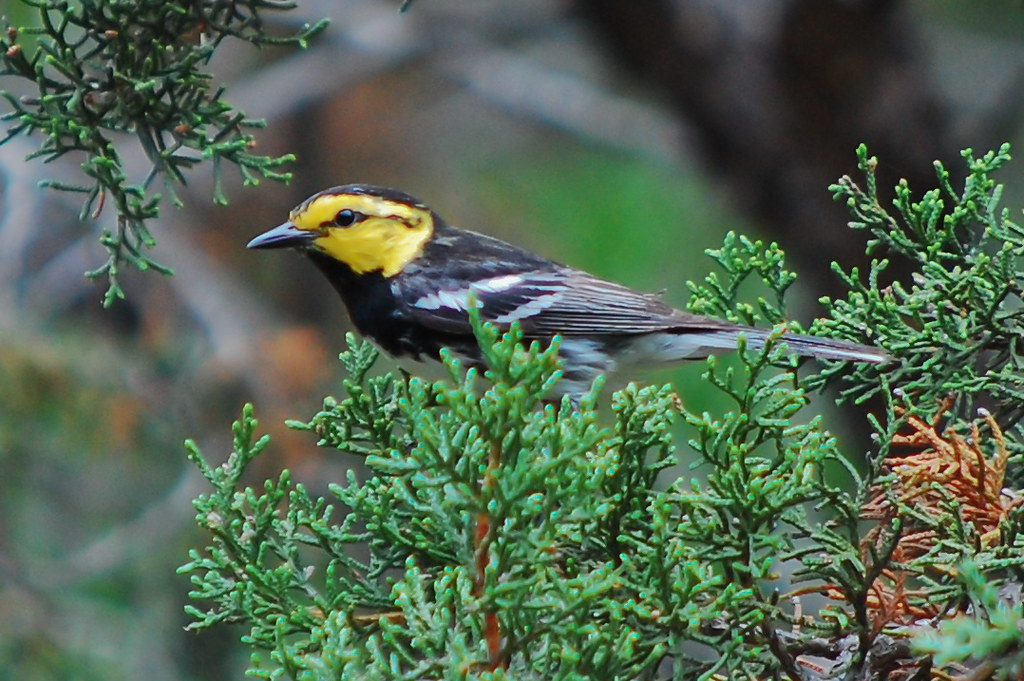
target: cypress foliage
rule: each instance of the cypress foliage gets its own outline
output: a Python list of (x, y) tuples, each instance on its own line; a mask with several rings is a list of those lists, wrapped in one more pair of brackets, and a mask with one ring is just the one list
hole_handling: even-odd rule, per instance
[[(8, 126), (0, 145), (18, 135), (41, 137), (41, 144), (27, 158), (51, 161), (70, 153), (82, 155), (82, 183), (46, 181), (47, 187), (83, 194), (80, 218), (98, 217), (107, 203), (113, 207), (117, 222), (106, 227), (100, 240), (109, 253), (108, 261), (87, 275), (109, 279), (105, 305), (124, 295), (117, 278), (123, 264), (170, 273), (169, 269), (151, 258), (147, 252), (157, 243), (149, 227), (165, 198), (159, 187), (177, 204), (175, 185), (185, 185), (188, 171), (206, 161), (212, 161), (216, 202), (227, 203), (220, 183), (225, 162), (238, 168), (246, 184), (258, 184), (261, 178), (287, 182), (291, 175), (281, 169), (295, 159), (290, 155), (270, 157), (256, 153), (253, 131), (266, 125), (231, 106), (206, 69), (221, 42), (232, 38), (256, 45), (287, 44), (303, 46), (327, 25), (326, 19), (283, 38), (266, 33), (264, 16), (293, 8), (293, 2), (274, 0), (209, 0), (205, 2), (153, 0), (20, 0), (35, 9), (35, 22), (22, 26), (12, 25), (6, 17), (0, 17), (0, 73), (34, 93), (18, 97), (15, 90), (0, 90), (9, 107), (0, 117)], [(151, 167), (142, 177), (131, 177), (124, 160), (135, 151), (125, 149), (127, 138), (134, 138)]]

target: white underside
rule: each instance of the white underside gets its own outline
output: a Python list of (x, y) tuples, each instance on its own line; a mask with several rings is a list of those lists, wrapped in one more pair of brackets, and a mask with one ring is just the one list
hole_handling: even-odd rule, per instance
[(701, 359), (713, 354), (736, 349), (736, 339), (714, 334), (690, 334), (654, 333), (636, 337), (632, 342), (618, 349), (614, 359), (602, 351), (603, 343), (591, 339), (571, 337), (563, 339), (560, 354), (578, 368), (575, 376), (563, 379), (555, 390), (561, 393), (577, 394), (588, 391), (598, 375), (605, 375), (607, 388), (618, 389), (637, 376), (636, 374), (645, 370), (660, 368), (686, 360)]
[[(644, 369), (657, 368), (687, 360), (702, 359), (710, 355), (734, 350), (741, 332), (747, 337), (751, 348), (762, 347), (768, 333), (758, 329), (723, 329), (691, 333), (658, 332), (633, 336), (628, 342), (617, 344), (614, 359), (606, 350), (606, 340), (572, 336), (562, 338), (560, 352), (564, 365), (574, 367), (558, 384), (555, 390), (558, 394), (578, 394), (588, 391), (596, 378), (603, 374), (612, 388), (620, 386)], [(858, 361), (880, 361), (878, 349), (861, 346), (835, 347), (826, 348), (820, 345), (823, 340), (804, 336), (791, 336), (784, 339), (795, 353), (835, 359)], [(411, 374), (432, 380), (448, 377), (440, 363), (433, 361), (418, 361), (405, 358), (396, 361)]]

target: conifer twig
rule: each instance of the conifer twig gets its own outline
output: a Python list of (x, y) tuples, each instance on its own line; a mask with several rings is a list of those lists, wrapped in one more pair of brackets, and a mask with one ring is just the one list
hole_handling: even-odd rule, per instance
[[(478, 513), (475, 540), (476, 571), (475, 578), (475, 596), (481, 599), (485, 598), (486, 571), (489, 560), (489, 549), (492, 544), (495, 526), (485, 508)], [(497, 614), (492, 605), (484, 609), (484, 636), (487, 643), (492, 671), (501, 668), (507, 668), (507, 662), (502, 651), (500, 625)], [(492, 441), (489, 448), (487, 464), (481, 485), (482, 496), (484, 500), (489, 499), (496, 484), (495, 477), (501, 464), (501, 442)]]

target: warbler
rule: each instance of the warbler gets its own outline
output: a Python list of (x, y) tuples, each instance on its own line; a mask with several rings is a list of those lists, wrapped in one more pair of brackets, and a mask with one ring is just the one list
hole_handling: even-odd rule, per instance
[[(453, 227), (416, 197), (391, 189), (362, 183), (329, 188), (311, 196), (290, 212), (288, 221), (250, 240), (248, 249), (295, 248), (305, 253), (339, 293), (357, 330), (390, 355), (399, 359), (438, 360), (441, 348), (448, 348), (471, 365), (481, 365), (482, 359), (467, 313), (475, 303), (482, 318), (504, 328), (518, 322), (526, 338), (548, 341), (558, 334), (563, 371), (556, 393), (575, 395), (588, 391), (595, 377), (707, 356), (736, 348), (742, 334), (750, 347), (762, 347), (771, 332), (679, 311), (657, 297), (550, 260), (493, 237)], [(841, 340), (786, 333), (783, 338), (791, 352), (821, 359), (879, 363), (889, 359), (885, 350)]]

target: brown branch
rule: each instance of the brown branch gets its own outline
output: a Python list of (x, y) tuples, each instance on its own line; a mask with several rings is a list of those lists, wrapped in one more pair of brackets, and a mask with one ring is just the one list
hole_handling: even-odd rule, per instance
[[(489, 550), (494, 538), (495, 526), (486, 510), (478, 512), (475, 536), (475, 563), (476, 571), (474, 587), (474, 595), (481, 600), (484, 596), (486, 569), (489, 558)], [(488, 646), (491, 670), (508, 669), (508, 661), (502, 651), (500, 624), (493, 606), (485, 607), (484, 618), (484, 636)], [(501, 461), (501, 442), (493, 441), (490, 448), (487, 466), (481, 485), (484, 499), (490, 496), (486, 493), (494, 488), (495, 476)]]

